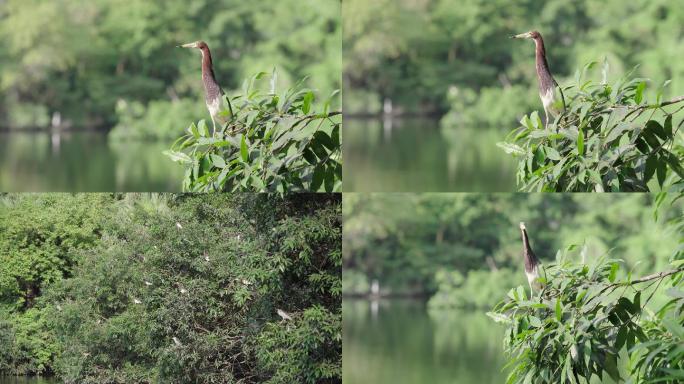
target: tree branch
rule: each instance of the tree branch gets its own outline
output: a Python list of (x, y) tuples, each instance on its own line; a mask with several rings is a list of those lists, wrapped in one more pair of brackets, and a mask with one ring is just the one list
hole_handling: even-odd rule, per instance
[(679, 96), (672, 99), (668, 101), (665, 101), (661, 103), (658, 105), (653, 105), (654, 108), (662, 107), (673, 104), (678, 103), (682, 101), (684, 101), (684, 94), (683, 96)]
[(684, 268), (680, 268), (678, 269), (660, 272), (645, 276), (641, 278), (633, 280), (627, 284), (633, 285), (631, 284), (636, 284), (649, 281), (666, 277), (680, 272), (684, 272)]

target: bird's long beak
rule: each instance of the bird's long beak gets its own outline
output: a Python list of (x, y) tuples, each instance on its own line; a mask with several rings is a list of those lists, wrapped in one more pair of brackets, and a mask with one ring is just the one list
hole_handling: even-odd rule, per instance
[(197, 43), (195, 42), (191, 43), (189, 43), (181, 45), (176, 46), (178, 47), (185, 48), (197, 48)]
[(519, 34), (510, 36), (510, 38), (514, 38), (521, 39), (530, 38), (531, 36), (530, 32), (526, 32), (526, 33)]

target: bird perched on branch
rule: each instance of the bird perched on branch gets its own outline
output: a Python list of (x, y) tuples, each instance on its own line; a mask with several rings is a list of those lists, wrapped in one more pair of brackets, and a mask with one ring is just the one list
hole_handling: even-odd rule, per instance
[(543, 39), (541, 35), (538, 31), (530, 31), (528, 32), (512, 36), (510, 38), (525, 39), (532, 39), (535, 43), (535, 58), (540, 97), (544, 107), (546, 120), (545, 121), (545, 126), (548, 126), (549, 120), (549, 114), (554, 118), (565, 111), (566, 106), (564, 96), (561, 89), (556, 81), (551, 74), (546, 56), (546, 52)]
[[(225, 113), (222, 113), (223, 110), (222, 105), (224, 92), (219, 85), (214, 74), (212, 58), (208, 45), (203, 41), (196, 41), (196, 42), (180, 45), (177, 47), (186, 48), (194, 48), (199, 49), (202, 55), (201, 69), (202, 71), (202, 77), (205, 93), (205, 102), (211, 117), (213, 125), (213, 132), (216, 133), (216, 125), (218, 121), (220, 126), (227, 121)], [(232, 115), (232, 109), (228, 100), (227, 100), (230, 111), (230, 115)]]
[(541, 263), (534, 253), (530, 245), (525, 223), (521, 222), (519, 224), (521, 232), (523, 244), (523, 253), (525, 273), (531, 290), (531, 295), (536, 290), (540, 290), (543, 286), (542, 282), (538, 279), (543, 276), (540, 272), (542, 269)]
[(179, 347), (183, 345), (182, 344), (178, 338), (174, 336), (173, 338), (172, 336), (172, 339), (175, 345)]
[(277, 309), (277, 315), (281, 317), (282, 321), (285, 321), (292, 320), (292, 317), (288, 313), (283, 310), (279, 309)]

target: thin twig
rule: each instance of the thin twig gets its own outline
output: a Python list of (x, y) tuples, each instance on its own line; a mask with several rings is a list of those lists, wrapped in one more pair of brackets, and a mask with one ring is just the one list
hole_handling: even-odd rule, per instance
[(681, 272), (684, 272), (684, 268), (680, 268), (678, 269), (672, 270), (655, 273), (629, 282), (627, 283), (631, 285), (662, 278)]

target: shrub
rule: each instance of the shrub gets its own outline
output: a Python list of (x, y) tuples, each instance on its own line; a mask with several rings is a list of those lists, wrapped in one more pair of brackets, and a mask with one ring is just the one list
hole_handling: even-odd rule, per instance
[(590, 63), (577, 75), (575, 85), (565, 88), (567, 104), (565, 113), (560, 115), (552, 125), (549, 121), (546, 128), (536, 112), (522, 118), (520, 127), (510, 133), (504, 142), (497, 144), (502, 148), (519, 159), (517, 175), (518, 187), (522, 191), (646, 191), (684, 185), (684, 168), (681, 163), (684, 158), (684, 143), (679, 129), (684, 121), (674, 125), (673, 118), (682, 108), (673, 109), (667, 108), (684, 100), (684, 96), (667, 101), (662, 100), (662, 88), (658, 90), (655, 103), (647, 103), (644, 94), (648, 79), (632, 78), (630, 74), (613, 84), (606, 83), (608, 65), (604, 63), (603, 80), (599, 84), (582, 80), (582, 75), (596, 63)]
[[(98, 246), (85, 250), (72, 278), (61, 281), (48, 292), (50, 327), (54, 332), (60, 352), (54, 362), (55, 370), (65, 382), (101, 383), (186, 382), (209, 383), (264, 382), (339, 382), (341, 373), (341, 258), (340, 254), (341, 228), (339, 196), (305, 195), (282, 198), (271, 195), (221, 195), (180, 196), (170, 199), (168, 205), (125, 198), (119, 205), (119, 213), (107, 219), (106, 235)], [(278, 308), (288, 312), (293, 320), (282, 320), (277, 313)]]
[(272, 74), (270, 91), (266, 93), (254, 89), (255, 82), (264, 76), (263, 71), (245, 82), (242, 95), (223, 98), (227, 108), (223, 115), (229, 120), (216, 134), (211, 134), (204, 120), (187, 128), (188, 134), (178, 139), (166, 153), (171, 159), (184, 165), (186, 170), (182, 188), (187, 191), (264, 191), (284, 193), (292, 191), (340, 191), (342, 175), (341, 148), (341, 113), (329, 111), (331, 98), (324, 102), (321, 110), (315, 112), (314, 105), (315, 96), (313, 90), (302, 88), (300, 83), (280, 94), (275, 94), (276, 73)]
[[(621, 371), (627, 371), (632, 383), (676, 383), (681, 381), (684, 364), (684, 350), (680, 347), (684, 341), (684, 296), (683, 285), (684, 269), (681, 261), (674, 261), (672, 270), (634, 279), (629, 272), (624, 280), (617, 279), (620, 261), (600, 259), (591, 265), (569, 263), (560, 255), (556, 263), (547, 266), (543, 289), (532, 296), (527, 296), (527, 287), (521, 286), (510, 290), (507, 299), (496, 306), (488, 315), (507, 327), (504, 343), (511, 370), (506, 383), (572, 383), (589, 382), (595, 376), (602, 380), (605, 375), (616, 381), (621, 381)], [(666, 292), (670, 299), (656, 311), (646, 309), (654, 294), (667, 280), (671, 286)]]

